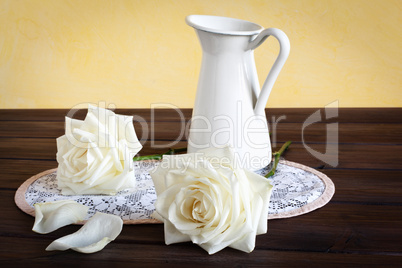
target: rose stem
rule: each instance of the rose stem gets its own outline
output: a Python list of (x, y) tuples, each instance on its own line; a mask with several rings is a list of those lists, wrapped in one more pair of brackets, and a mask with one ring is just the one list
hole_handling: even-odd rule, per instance
[(187, 148), (182, 148), (172, 149), (170, 148), (166, 153), (158, 154), (143, 156), (134, 157), (133, 160), (133, 161), (148, 160), (158, 160), (162, 159), (163, 155), (171, 155), (182, 152), (186, 152), (187, 150)]
[(267, 178), (268, 178), (274, 175), (280, 158), (282, 154), (286, 151), (292, 142), (293, 141), (287, 141), (280, 149), (280, 150), (274, 153), (273, 152), (274, 159), (274, 163), (273, 167), (267, 175), (264, 176)]

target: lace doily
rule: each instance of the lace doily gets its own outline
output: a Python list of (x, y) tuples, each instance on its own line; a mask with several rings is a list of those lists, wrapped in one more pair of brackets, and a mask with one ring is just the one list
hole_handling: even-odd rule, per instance
[[(159, 161), (139, 161), (135, 163), (136, 189), (131, 191), (122, 191), (114, 196), (102, 195), (63, 196), (57, 188), (56, 169), (45, 171), (31, 178), (21, 185), (16, 194), (15, 199), (17, 206), (22, 210), (30, 215), (34, 216), (34, 211), (33, 206), (36, 203), (47, 202), (66, 199), (73, 200), (90, 208), (87, 217), (88, 220), (96, 211), (117, 215), (121, 217), (125, 224), (154, 223), (160, 223), (150, 216), (155, 211), (154, 204), (156, 200), (156, 195), (153, 183), (149, 171), (155, 168)], [(275, 175), (269, 179), (273, 186), (269, 207), (268, 219), (283, 218), (304, 214), (323, 206), (331, 199), (334, 193), (334, 184), (326, 175), (306, 166), (292, 162), (281, 160), (278, 165)], [(267, 174), (270, 166), (255, 172), (261, 175)]]

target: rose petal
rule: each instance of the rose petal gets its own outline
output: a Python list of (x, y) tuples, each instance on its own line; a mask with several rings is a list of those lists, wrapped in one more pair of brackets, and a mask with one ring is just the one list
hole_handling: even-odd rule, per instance
[(256, 221), (257, 225), (256, 235), (267, 233), (267, 220), (269, 208), (270, 199), (273, 187), (271, 183), (265, 178), (248, 170), (244, 170), (251, 183), (250, 184), (251, 189), (255, 192), (256, 196), (258, 194), (261, 199), (262, 206), (261, 211), (261, 215), (259, 221)]
[(182, 233), (175, 228), (175, 226), (168, 221), (164, 221), (164, 227), (165, 241), (166, 245), (168, 245), (176, 243), (186, 242), (191, 241), (190, 236), (187, 235)]
[(97, 212), (94, 216), (87, 221), (77, 232), (60, 238), (52, 242), (46, 249), (47, 251), (56, 250), (64, 250), (71, 249), (83, 253), (93, 253), (101, 250), (118, 236), (122, 230), (123, 222), (121, 218), (115, 215), (108, 214)]
[(35, 221), (32, 230), (38, 233), (44, 234), (49, 233), (62, 227), (71, 224), (76, 223), (83, 220), (87, 214), (88, 210), (88, 207), (71, 200), (61, 200), (59, 201), (50, 202), (42, 203), (38, 203), (34, 205), (35, 211)]

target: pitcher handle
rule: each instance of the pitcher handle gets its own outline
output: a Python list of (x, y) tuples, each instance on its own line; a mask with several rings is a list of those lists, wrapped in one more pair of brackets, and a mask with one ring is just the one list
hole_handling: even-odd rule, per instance
[(279, 41), (280, 47), (280, 52), (273, 65), (262, 87), (254, 109), (254, 114), (263, 114), (267, 102), (273, 86), (282, 68), (288, 57), (290, 49), (290, 44), (289, 40), (287, 36), (284, 32), (279, 29), (275, 28), (267, 28), (260, 33), (256, 38), (249, 43), (247, 50), (253, 50), (263, 43), (268, 37), (272, 35)]

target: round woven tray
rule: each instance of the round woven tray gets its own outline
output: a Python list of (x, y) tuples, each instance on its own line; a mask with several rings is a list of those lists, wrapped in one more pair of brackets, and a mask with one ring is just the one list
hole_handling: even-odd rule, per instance
[[(87, 219), (97, 211), (118, 215), (123, 219), (124, 224), (137, 224), (162, 223), (150, 216), (154, 210), (153, 205), (156, 199), (156, 195), (152, 180), (149, 174), (149, 170), (155, 168), (159, 161), (140, 161), (135, 163), (136, 167), (136, 174), (137, 188), (130, 191), (123, 191), (114, 196), (100, 195), (63, 196), (57, 188), (56, 173), (58, 169), (50, 169), (33, 176), (24, 182), (18, 189), (15, 195), (15, 203), (22, 211), (30, 215), (35, 216), (35, 212), (33, 206), (35, 203), (55, 201), (64, 199), (75, 200), (79, 203), (86, 205), (90, 208)], [(272, 192), (269, 210), (268, 219), (276, 219), (292, 217), (304, 214), (310, 212), (323, 206), (329, 202), (335, 191), (335, 187), (332, 181), (324, 174), (312, 168), (293, 162), (281, 160), (278, 165), (275, 175), (269, 178), (274, 187)], [(256, 172), (264, 176), (268, 171), (268, 167)]]

